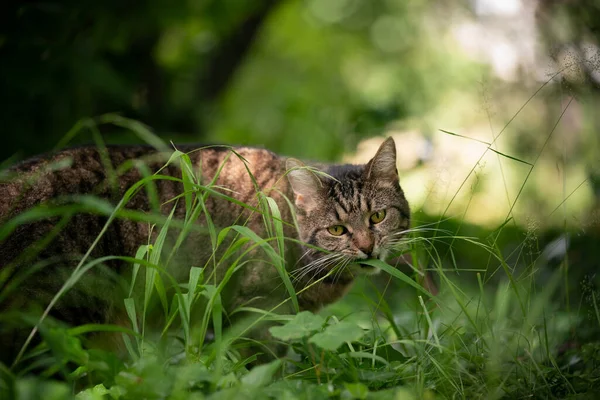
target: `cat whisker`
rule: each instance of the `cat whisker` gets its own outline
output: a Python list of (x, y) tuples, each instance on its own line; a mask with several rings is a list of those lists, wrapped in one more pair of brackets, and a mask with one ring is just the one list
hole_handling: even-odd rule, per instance
[(393, 238), (389, 240), (390, 243), (394, 243), (399, 244), (408, 243), (425, 242), (430, 245), (432, 245), (435, 240), (442, 240), (439, 238), (433, 237), (431, 238), (419, 236), (420, 237), (404, 238), (406, 237), (400, 238)]
[[(330, 253), (323, 257), (318, 258), (314, 260), (310, 263), (302, 267), (297, 269), (289, 274), (294, 284), (299, 282), (310, 273), (315, 271), (319, 273), (325, 269), (329, 265), (337, 261), (337, 259), (342, 255), (334, 253)], [(305, 284), (306, 285), (310, 284), (314, 279), (312, 276)], [(306, 250), (305, 255), (310, 251), (311, 250)], [(282, 281), (278, 286), (284, 285)]]
[(341, 276), (344, 271), (350, 263), (354, 261), (353, 259), (349, 258), (347, 258), (338, 268), (338, 270), (334, 276), (333, 280), (334, 284)]
[[(300, 271), (312, 265), (317, 262), (324, 261), (328, 259), (333, 258), (337, 256), (337, 254), (333, 253), (329, 254), (327, 254), (324, 256), (317, 258), (309, 263), (299, 268), (294, 272), (299, 271)], [(303, 257), (307, 255), (308, 254), (308, 250), (304, 255)]]
[(411, 228), (408, 229), (392, 233), (391, 235), (405, 235), (410, 233), (423, 232), (439, 232), (450, 235), (453, 233), (448, 230), (436, 228), (429, 228), (421, 226), (417, 227)]
[[(326, 276), (329, 276), (339, 269), (342, 264), (346, 261), (347, 258), (348, 257), (342, 254), (338, 254), (339, 258), (338, 256), (336, 259), (330, 261), (326, 264), (322, 266), (319, 269), (315, 275), (317, 276), (326, 268), (332, 265), (333, 264), (335, 264), (333, 268), (331, 268), (329, 273), (326, 274)], [(310, 281), (311, 281), (315, 280), (312, 277)]]
[[(315, 250), (311, 248), (308, 248), (303, 254), (296, 262), (294, 266), (295, 267), (301, 262), (303, 258), (312, 253), (316, 251)], [(295, 269), (294, 270), (295, 272)]]
[(388, 238), (384, 243), (387, 245), (392, 244), (390, 243), (396, 244), (400, 244), (413, 242), (415, 240), (412, 238), (406, 238), (403, 237), (399, 238)]
[(323, 257), (318, 258), (310, 263), (298, 269), (291, 274), (294, 276), (294, 282), (299, 281), (305, 277), (308, 274), (318, 269), (319, 272), (328, 266), (338, 261), (342, 256), (341, 254), (333, 253), (327, 255)]
[(322, 263), (338, 258), (340, 256), (337, 254), (333, 253), (316, 259), (304, 266), (298, 269), (297, 272), (302, 272), (313, 267), (317, 266)]
[(346, 266), (346, 262), (345, 262), (335, 267), (337, 268), (335, 268), (332, 272), (333, 275), (332, 282), (335, 284), (341, 275)]
[(333, 283), (335, 283), (341, 274), (348, 264), (350, 262), (354, 259), (350, 257), (342, 254), (339, 261), (341, 261), (333, 267), (328, 275), (329, 276), (333, 275), (332, 280)]
[(318, 273), (319, 274), (324, 270), (327, 268), (331, 267), (333, 264), (333, 268), (330, 269), (335, 269), (336, 267), (340, 262), (341, 261), (343, 261), (344, 257), (345, 256), (341, 255), (340, 256), (330, 260), (320, 266)]

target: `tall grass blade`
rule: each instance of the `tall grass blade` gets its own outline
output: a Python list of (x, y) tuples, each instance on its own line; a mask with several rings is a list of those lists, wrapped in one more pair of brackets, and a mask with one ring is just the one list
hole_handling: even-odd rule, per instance
[[(146, 270), (146, 278), (144, 295), (143, 318), (143, 322), (144, 326), (148, 307), (152, 296), (153, 290), (155, 288), (161, 302), (165, 316), (168, 316), (168, 303), (164, 286), (160, 277), (153, 268), (150, 270)], [(153, 245), (149, 247), (149, 260), (151, 264), (159, 265), (160, 259), (169, 228), (170, 222), (172, 220), (176, 207), (174, 205), (164, 226), (161, 229)]]
[(361, 263), (375, 267), (380, 269), (396, 278), (418, 290), (420, 292), (424, 294), (429, 297), (433, 297), (433, 295), (428, 291), (405, 274), (393, 267), (379, 260), (375, 259), (370, 259), (368, 260), (361, 260)]

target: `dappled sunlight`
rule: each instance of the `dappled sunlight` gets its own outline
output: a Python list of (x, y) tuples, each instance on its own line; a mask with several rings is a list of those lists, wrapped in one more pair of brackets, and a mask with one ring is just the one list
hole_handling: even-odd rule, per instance
[(584, 54), (577, 56), (568, 46), (557, 56), (558, 64), (552, 61), (541, 43), (534, 16), (535, 4), (516, 1), (507, 2), (475, 1), (475, 15), (464, 14), (455, 8), (449, 28), (453, 35), (452, 44), (466, 53), (467, 57), (490, 67), (489, 71), (471, 79), (471, 85), (455, 90), (440, 92), (437, 106), (424, 113), (423, 119), (401, 119), (388, 125), (380, 139), (366, 139), (343, 159), (349, 162), (360, 162), (372, 154), (383, 136), (394, 136), (397, 144), (402, 185), (413, 208), (432, 214), (464, 218), (468, 222), (494, 227), (512, 217), (517, 224), (524, 224), (526, 219), (536, 219), (545, 227), (568, 225), (577, 228), (591, 211), (595, 200), (594, 192), (588, 181), (593, 151), (581, 151), (588, 146), (600, 150), (592, 129), (595, 113), (586, 100), (574, 98), (563, 89), (563, 78), (576, 85), (585, 79), (584, 68), (597, 72), (598, 49), (586, 44)]

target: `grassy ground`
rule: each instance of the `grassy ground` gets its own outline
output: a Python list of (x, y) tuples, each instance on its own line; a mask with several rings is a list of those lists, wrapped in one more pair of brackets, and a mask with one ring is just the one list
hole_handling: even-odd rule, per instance
[[(204, 210), (206, 198), (214, 193), (209, 185), (201, 185), (185, 155), (175, 151), (172, 160), (181, 163), (186, 193), (181, 196), (188, 210), (185, 221), (151, 219), (159, 233), (155, 241), (141, 247), (134, 259), (122, 258), (131, 265), (126, 274), (129, 295), (123, 302), (129, 321), (129, 328), (110, 324), (66, 327), (37, 319), (32, 324), (44, 340), (43, 344), (25, 346), (13, 365), (0, 365), (0, 397), (26, 399), (112, 399), (279, 398), (294, 399), (353, 398), (362, 399), (593, 398), (600, 385), (600, 339), (600, 316), (594, 272), (583, 269), (573, 273), (568, 253), (557, 262), (543, 255), (544, 243), (535, 235), (506, 224), (491, 232), (440, 217), (418, 220), (397, 254), (417, 268), (390, 266), (377, 261), (372, 262), (383, 270), (377, 278), (360, 278), (351, 292), (342, 300), (317, 315), (305, 311), (296, 315), (274, 315), (268, 310), (239, 309), (255, 316), (223, 330), (224, 313), (221, 296), (224, 285), (204, 275), (202, 267), (190, 268), (187, 282), (175, 285), (164, 266), (169, 257), (164, 238), (174, 225), (188, 227)], [(242, 225), (219, 229), (209, 224), (208, 229), (213, 248), (219, 246), (226, 235), (232, 238), (230, 248), (255, 247), (281, 271), (282, 282), (290, 289), (290, 303), (296, 298), (278, 250), (285, 246), (277, 206), (262, 194), (261, 208), (271, 235), (264, 240)], [(253, 343), (247, 333), (251, 327), (268, 320), (273, 341), (291, 344), (287, 357), (249, 369), (256, 356), (245, 357), (244, 348)], [(107, 350), (92, 340), (95, 332), (108, 332), (120, 337), (125, 344), (122, 353)], [(62, 287), (65, 291), (86, 272), (97, 267), (99, 261), (83, 258)], [(435, 296), (422, 286), (424, 271), (434, 278), (438, 292)], [(244, 259), (231, 256), (229, 272), (246, 267)], [(109, 222), (123, 216), (121, 208), (105, 210)], [(0, 299), (9, 288), (0, 280)], [(162, 326), (151, 323), (157, 312)], [(155, 178), (150, 177), (141, 182), (138, 190)], [(129, 126), (147, 135), (140, 126)]]

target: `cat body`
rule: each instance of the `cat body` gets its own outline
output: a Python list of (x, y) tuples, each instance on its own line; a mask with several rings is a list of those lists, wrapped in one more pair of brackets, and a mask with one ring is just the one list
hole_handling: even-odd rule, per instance
[[(279, 211), (286, 240), (282, 256), (298, 297), (299, 309), (314, 311), (337, 300), (349, 289), (356, 274), (376, 272), (372, 267), (360, 264), (361, 260), (385, 257), (389, 248), (409, 226), (409, 209), (398, 181), (394, 140), (388, 139), (383, 143), (376, 156), (366, 165), (318, 165), (320, 173), (296, 160), (279, 156), (265, 149), (215, 146), (197, 149), (191, 145), (177, 148), (187, 154), (202, 188), (192, 194), (203, 197), (205, 209), (198, 218), (196, 226), (205, 228), (212, 224), (219, 230), (232, 225), (244, 225), (264, 239), (268, 234), (259, 193), (273, 199)], [(89, 259), (112, 255), (134, 256), (140, 245), (154, 242), (160, 228), (142, 220), (117, 218), (107, 225), (109, 215), (96, 212), (56, 213), (54, 217), (15, 223), (20, 217), (45, 204), (53, 204), (53, 210), (67, 209), (77, 196), (90, 194), (117, 204), (129, 190), (145, 177), (155, 174), (173, 179), (151, 179), (124, 204), (125, 210), (151, 213), (153, 192), (163, 216), (173, 212), (173, 221), (183, 221), (189, 211), (181, 193), (190, 193), (181, 180), (182, 172), (178, 161), (165, 164), (171, 155), (143, 146), (109, 146), (103, 152), (93, 147), (73, 148), (22, 162), (8, 170), (11, 177), (0, 182), (0, 224), (14, 229), (0, 241), (0, 284), (8, 287), (29, 269), (34, 270), (19, 287), (0, 300), (0, 310), (12, 307), (23, 309), (35, 300), (42, 308), (46, 306), (93, 243)], [(112, 273), (122, 274), (126, 270), (121, 260), (108, 260), (83, 277), (54, 308), (54, 314), (72, 323), (103, 322), (121, 305), (125, 287), (118, 296)], [(278, 271), (258, 247), (249, 254), (251, 260), (233, 274), (222, 296), (226, 312), (241, 306), (269, 309), (283, 303), (277, 312), (292, 312), (291, 303)], [(191, 230), (175, 261), (179, 271), (168, 270), (179, 280), (185, 280), (190, 267), (205, 267), (204, 274), (218, 284), (227, 272), (231, 259), (221, 265), (217, 262), (226, 251), (230, 239), (223, 241), (216, 252), (207, 229)], [(178, 232), (175, 226), (169, 232)]]

